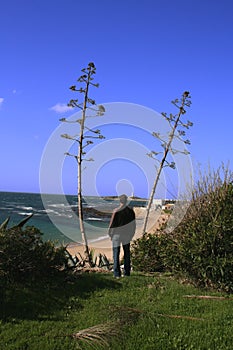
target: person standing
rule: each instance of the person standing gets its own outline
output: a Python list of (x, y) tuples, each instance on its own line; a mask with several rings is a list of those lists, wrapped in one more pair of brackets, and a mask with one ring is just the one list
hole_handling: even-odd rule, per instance
[(120, 206), (114, 210), (110, 221), (108, 233), (112, 241), (113, 255), (113, 260), (114, 264), (113, 269), (114, 277), (118, 279), (121, 275), (120, 264), (120, 249), (122, 244), (124, 255), (124, 276), (130, 276), (131, 265), (130, 256), (130, 242), (134, 235), (136, 228), (136, 223), (134, 210), (127, 205), (127, 197), (124, 193), (123, 195), (119, 196)]

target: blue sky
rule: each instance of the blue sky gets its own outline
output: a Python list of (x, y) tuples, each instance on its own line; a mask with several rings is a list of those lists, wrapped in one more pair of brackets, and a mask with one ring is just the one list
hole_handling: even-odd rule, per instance
[[(39, 179), (41, 158), (47, 143), (55, 129), (59, 126), (59, 118), (71, 115), (62, 108), (74, 96), (69, 89), (80, 75), (80, 70), (93, 60), (97, 69), (96, 79), (101, 86), (92, 93), (98, 103), (122, 102), (140, 105), (159, 112), (175, 112), (170, 101), (179, 96), (186, 90), (191, 92), (192, 106), (187, 115), (194, 124), (187, 135), (191, 141), (189, 148), (194, 169), (200, 164), (204, 169), (209, 165), (216, 168), (223, 162), (232, 164), (233, 96), (233, 21), (233, 4), (231, 0), (198, 0), (194, 1), (152, 0), (137, 1), (131, 0), (93, 0), (89, 1), (69, 0), (20, 0), (2, 0), (1, 4), (0, 19), (1, 46), (0, 65), (0, 156), (1, 162), (0, 191), (40, 192)], [(98, 171), (97, 180), (100, 194), (115, 194), (117, 186), (122, 186), (118, 191), (124, 191), (124, 183), (128, 182), (128, 189), (140, 196), (147, 196), (142, 171), (131, 160), (117, 159), (107, 163)], [(64, 160), (63, 179), (63, 188), (66, 193), (76, 193), (76, 164), (71, 158)], [(133, 139), (134, 134), (139, 143), (153, 148), (152, 144), (147, 144), (145, 133), (140, 141), (136, 132), (125, 127), (105, 126), (105, 135), (108, 139), (120, 137)], [(169, 179), (171, 192), (175, 185)], [(88, 177), (86, 181), (88, 193), (88, 181), (94, 181)]]

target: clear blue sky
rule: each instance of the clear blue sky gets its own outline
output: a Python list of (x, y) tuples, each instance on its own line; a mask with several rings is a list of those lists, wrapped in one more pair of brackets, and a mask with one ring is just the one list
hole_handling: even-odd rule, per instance
[[(93, 61), (97, 69), (96, 79), (101, 86), (92, 93), (98, 103), (121, 102), (137, 104), (157, 111), (175, 112), (170, 101), (179, 96), (186, 90), (190, 91), (192, 96), (192, 106), (188, 113), (188, 118), (195, 124), (187, 134), (192, 143), (189, 148), (195, 169), (198, 163), (205, 169), (209, 162), (212, 167), (217, 167), (223, 162), (232, 164), (233, 102), (233, 2), (229, 0), (193, 0), (189, 1), (175, 0), (90, 0), (83, 1), (77, 0), (2, 0), (0, 11), (1, 52), (0, 59), (0, 158), (1, 162), (0, 191), (40, 192), (39, 177), (41, 157), (46, 144), (52, 133), (59, 125), (59, 118), (63, 117), (62, 106), (75, 96), (68, 89), (80, 75), (80, 71), (88, 62)], [(101, 184), (100, 194), (115, 194), (116, 184), (123, 181), (133, 182), (133, 189), (136, 195), (145, 196), (141, 169), (138, 173), (130, 161), (115, 159), (109, 167), (105, 164), (98, 173), (98, 180)], [(76, 177), (74, 159), (66, 159), (63, 172), (64, 190), (68, 193), (76, 193)], [(127, 137), (127, 132), (110, 126), (104, 129), (107, 137)], [(122, 170), (128, 167), (128, 173), (121, 176)], [(104, 190), (103, 181), (106, 185)]]

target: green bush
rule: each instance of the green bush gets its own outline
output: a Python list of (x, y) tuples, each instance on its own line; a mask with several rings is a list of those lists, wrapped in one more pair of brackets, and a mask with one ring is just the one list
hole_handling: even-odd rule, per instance
[(11, 229), (4, 229), (0, 231), (0, 276), (6, 280), (13, 282), (29, 280), (34, 280), (38, 278), (47, 277), (62, 269), (63, 267), (67, 265), (67, 258), (65, 252), (65, 248), (63, 247), (56, 248), (54, 244), (50, 241), (42, 242), (42, 234), (36, 227), (26, 227), (24, 230), (18, 226)]
[[(154, 237), (148, 235), (136, 241), (133, 247), (133, 260), (136, 268), (146, 271), (148, 270), (147, 264), (149, 263), (149, 270), (157, 271), (158, 262), (165, 267), (183, 274), (200, 286), (216, 288), (229, 292), (233, 292), (233, 174), (228, 170), (223, 167), (215, 171), (210, 172), (206, 175), (201, 176), (195, 187), (191, 195), (190, 205), (181, 223), (170, 233), (158, 234)], [(134, 261), (138, 258), (138, 263)]]
[(164, 238), (157, 234), (147, 234), (133, 242), (131, 251), (132, 261), (132, 265), (134, 269), (138, 271), (151, 272), (161, 272), (165, 270), (165, 261), (163, 252), (165, 248), (166, 242)]
[(199, 180), (195, 189), (192, 194), (192, 198), (190, 206), (184, 218), (181, 223), (173, 232), (173, 240), (177, 247), (175, 256), (176, 266), (173, 267), (185, 273), (200, 285), (218, 288), (228, 291), (233, 291), (233, 199), (233, 184), (232, 186), (233, 174), (226, 169), (221, 168), (204, 176)]

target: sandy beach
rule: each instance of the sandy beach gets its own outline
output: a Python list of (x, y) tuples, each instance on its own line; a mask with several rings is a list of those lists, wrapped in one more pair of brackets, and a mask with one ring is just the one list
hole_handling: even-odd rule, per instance
[[(94, 249), (94, 255), (97, 256), (101, 253), (101, 254), (105, 254), (107, 258), (111, 261), (112, 259), (112, 244), (110, 238), (106, 238), (95, 242), (88, 242), (89, 250)], [(161, 212), (156, 212), (154, 211), (153, 215), (150, 215), (147, 232), (154, 233), (160, 226), (163, 223), (168, 219), (168, 215)], [(135, 213), (136, 217), (136, 232), (134, 236), (134, 240), (142, 236), (142, 228), (145, 211), (145, 208), (134, 208)], [(80, 243), (72, 243), (67, 246), (67, 249), (72, 256), (80, 254), (84, 257), (84, 246)], [(121, 258), (123, 255), (123, 249), (121, 249)]]

